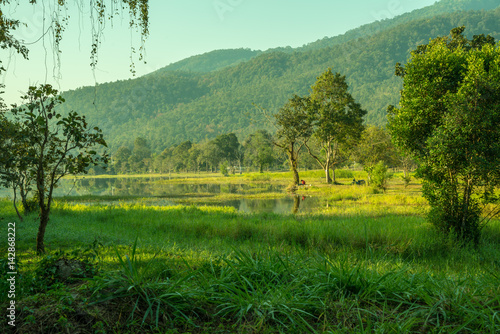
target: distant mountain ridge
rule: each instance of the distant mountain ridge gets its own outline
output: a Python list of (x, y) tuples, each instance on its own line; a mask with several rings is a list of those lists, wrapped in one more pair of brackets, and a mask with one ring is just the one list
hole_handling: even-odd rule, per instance
[(329, 67), (346, 76), (352, 94), (369, 113), (365, 121), (370, 124), (384, 124), (387, 105), (397, 103), (402, 81), (394, 76), (394, 66), (396, 62), (405, 62), (411, 50), (437, 36), (446, 35), (456, 26), (465, 25), (467, 36), (484, 33), (500, 39), (500, 8), (486, 11), (461, 11), (404, 23), (363, 38), (352, 39), (345, 43), (307, 50), (292, 51), (288, 48), (262, 52), (245, 49), (233, 50), (220, 50), (195, 57), (188, 58), (185, 62), (174, 64), (137, 79), (101, 84), (96, 87), (85, 87), (64, 93), (67, 102), (61, 108), (68, 110), (75, 110), (85, 114), (90, 122), (102, 128), (112, 151), (123, 145), (131, 147), (135, 138), (139, 136), (146, 138), (155, 152), (160, 152), (166, 147), (188, 140), (196, 142), (211, 138), (223, 133), (235, 132), (241, 140), (259, 129), (274, 130), (252, 104), (259, 105), (272, 111), (277, 110), (294, 94), (307, 94), (315, 79)]
[(193, 56), (177, 62), (173, 63), (152, 73), (155, 73), (169, 71), (204, 72), (209, 72), (218, 70), (229, 66), (233, 66), (241, 62), (247, 61), (262, 53), (262, 51), (241, 48), (239, 49), (216, 50), (199, 55)]
[(388, 10), (373, 14), (378, 21), (363, 25), (359, 27), (348, 31), (344, 34), (332, 37), (326, 37), (320, 40), (308, 44), (294, 50), (304, 51), (323, 48), (348, 42), (360, 38), (365, 38), (374, 34), (412, 21), (430, 18), (436, 16), (460, 11), (473, 10), (489, 10), (494, 9), (500, 6), (500, 0), (441, 0), (433, 5), (414, 10), (389, 19), (386, 17), (393, 14)]
[(388, 16), (394, 14), (385, 10), (378, 13), (374, 13), (374, 18), (379, 20), (348, 31), (344, 34), (331, 37), (326, 37), (298, 48), (284, 47), (277, 47), (265, 51), (245, 49), (234, 49), (216, 50), (199, 55), (192, 56), (164, 67), (157, 71), (153, 72), (174, 71), (203, 72), (209, 72), (219, 70), (225, 67), (233, 66), (241, 62), (247, 61), (265, 52), (284, 52), (307, 51), (319, 49), (345, 43), (360, 38), (365, 38), (374, 34), (394, 27), (400, 24), (404, 24), (416, 20), (430, 18), (435, 16), (459, 11), (472, 10), (489, 10), (494, 9), (500, 6), (499, 0), (441, 0), (433, 5), (414, 10), (389, 19)]

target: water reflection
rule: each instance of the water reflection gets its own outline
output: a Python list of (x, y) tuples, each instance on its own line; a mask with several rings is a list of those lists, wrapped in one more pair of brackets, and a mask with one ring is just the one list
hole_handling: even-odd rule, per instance
[(317, 211), (318, 208), (324, 207), (324, 200), (316, 197), (310, 197), (300, 196), (288, 196), (284, 198), (276, 199), (240, 199), (221, 203), (226, 206), (234, 206), (238, 211), (248, 213), (270, 213), (285, 214)]
[(284, 187), (269, 184), (265, 185), (252, 186), (244, 184), (217, 184), (171, 183), (165, 182), (165, 178), (84, 178), (86, 179), (66, 180), (62, 180), (61, 185), (58, 189), (56, 196), (81, 196), (85, 195), (98, 196), (126, 196), (149, 197), (176, 197), (180, 196), (184, 197), (193, 195), (224, 194), (254, 194), (276, 192), (281, 192)]
[[(156, 205), (171, 205), (179, 201), (184, 204), (232, 206), (241, 212), (250, 213), (271, 213), (286, 214), (311, 211), (323, 205), (318, 198), (298, 196), (289, 196), (277, 199), (253, 199), (246, 198), (223, 201), (218, 203), (211, 202), (208, 198), (221, 194), (260, 194), (284, 191), (284, 187), (270, 184), (257, 184), (253, 185), (243, 184), (207, 184), (185, 183), (174, 183), (168, 182), (169, 177), (154, 177), (152, 178), (101, 178), (63, 179), (55, 190), (54, 197), (74, 197), (77, 202), (80, 197), (95, 197), (99, 203), (109, 203), (115, 200), (126, 200), (133, 201), (138, 198), (151, 198), (150, 203)], [(11, 196), (11, 191), (7, 189), (0, 189), (0, 197)], [(189, 203), (191, 198), (193, 202)]]

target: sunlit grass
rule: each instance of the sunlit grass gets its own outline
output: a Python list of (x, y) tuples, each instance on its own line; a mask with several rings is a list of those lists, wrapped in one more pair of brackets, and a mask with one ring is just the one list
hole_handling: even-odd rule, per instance
[[(71, 247), (76, 244), (83, 245), (91, 244), (95, 240), (99, 240), (106, 245), (129, 245), (139, 236), (141, 247), (151, 247), (160, 249), (174, 245), (180, 249), (189, 249), (197, 252), (206, 251), (220, 255), (229, 253), (235, 248), (254, 250), (261, 248), (280, 250), (288, 252), (318, 251), (335, 254), (342, 252), (358, 253), (362, 255), (369, 249), (381, 257), (401, 257), (426, 266), (439, 267), (441, 260), (446, 261), (443, 255), (453, 242), (444, 245), (441, 237), (422, 217), (411, 215), (391, 215), (369, 211), (365, 216), (358, 211), (350, 215), (344, 210), (342, 215), (333, 214), (309, 215), (245, 214), (239, 213), (232, 207), (204, 206), (158, 206), (142, 204), (122, 203), (103, 205), (88, 205), (56, 201), (46, 235), (46, 243), (48, 249)], [(38, 225), (36, 215), (27, 218), (23, 224), (18, 224), (18, 244), (21, 248), (28, 249), (33, 247)], [(486, 245), (492, 242), (496, 243), (500, 237), (500, 224), (495, 220), (485, 230)], [(11, 211), (7, 202), (2, 201), (1, 209)], [(470, 265), (474, 267), (478, 264), (473, 261)], [(16, 218), (10, 213), (11, 220)]]
[[(460, 246), (454, 238), (441, 235), (424, 219), (428, 204), (421, 196), (418, 180), (405, 189), (400, 179), (393, 178), (386, 193), (379, 192), (368, 186), (351, 186), (349, 178), (338, 178), (340, 185), (326, 185), (319, 171), (301, 173), (309, 186), (297, 188), (299, 197), (316, 197), (320, 204), (316, 211), (298, 214), (240, 213), (235, 208), (213, 205), (234, 199), (273, 199), (292, 195), (276, 192), (258, 194), (259, 185), (277, 181), (286, 184), (287, 173), (258, 173), (218, 179), (222, 184), (230, 179), (254, 185), (254, 189), (236, 194), (225, 192), (216, 195), (208, 193), (187, 194), (174, 199), (190, 205), (176, 205), (171, 199), (109, 196), (104, 198), (88, 197), (56, 198), (46, 234), (46, 247), (53, 258), (68, 252), (94, 254), (101, 270), (98, 276), (78, 287), (62, 285), (39, 294), (29, 289), (43, 280), (35, 274), (47, 257), (38, 257), (33, 252), (38, 225), (36, 214), (27, 217), (23, 223), (18, 222), (10, 201), (0, 199), (0, 216), (3, 222), (16, 221), (16, 254), (19, 261), (18, 300), (25, 328), (43, 328), (42, 320), (63, 332), (73, 332), (76, 328), (63, 326), (67, 320), (75, 327), (84, 313), (100, 320), (108, 332), (214, 332), (306, 333), (311, 332), (340, 333), (373, 332), (390, 333), (431, 332), (453, 333), (468, 332), (495, 333), (500, 331), (500, 220), (493, 220), (484, 229), (480, 246), (476, 248)], [(6, 255), (5, 232), (1, 232), (0, 250)]]

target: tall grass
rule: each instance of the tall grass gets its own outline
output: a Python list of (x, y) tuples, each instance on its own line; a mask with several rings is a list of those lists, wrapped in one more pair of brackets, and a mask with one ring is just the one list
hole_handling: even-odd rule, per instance
[[(472, 251), (462, 258), (458, 258), (456, 250), (460, 247), (451, 240), (446, 240), (419, 216), (381, 215), (311, 215), (241, 214), (231, 207), (188, 207), (184, 206), (162, 207), (122, 203), (111, 205), (90, 205), (63, 203), (56, 203), (46, 234), (47, 249), (70, 247), (76, 244), (90, 244), (96, 239), (107, 245), (131, 245), (138, 236), (141, 241), (141, 246), (158, 248), (175, 246), (181, 249), (218, 254), (226, 254), (235, 248), (248, 250), (269, 249), (286, 252), (313, 252), (320, 251), (327, 254), (349, 253), (359, 257), (369, 251), (377, 258), (389, 261), (410, 261), (419, 270), (449, 270), (461, 272), (463, 266), (472, 272), (485, 263), (500, 261), (500, 255), (494, 253), (500, 243), (500, 223), (495, 221), (485, 228), (481, 251)], [(17, 235), (19, 249), (27, 249), (33, 246), (33, 239), (37, 232), (38, 224), (36, 216), (31, 216), (18, 226)], [(486, 257), (481, 257), (481, 252), (489, 252)]]
[[(46, 248), (50, 250), (86, 248), (98, 242), (99, 267), (104, 269), (98, 276), (79, 287), (65, 286), (44, 295), (34, 295), (29, 287), (36, 278), (33, 273), (44, 261), (31, 252), (39, 223), (35, 214), (16, 226), (17, 246), (20, 276), (18, 282), (19, 318), (26, 332), (47, 332), (52, 324), (61, 332), (96, 332), (80, 324), (82, 316), (90, 317), (107, 332), (169, 332), (302, 333), (313, 332), (336, 333), (408, 333), (419, 332), (454, 333), (495, 333), (500, 331), (500, 221), (494, 220), (485, 228), (480, 248), (469, 248), (441, 235), (418, 214), (418, 210), (425, 210), (426, 203), (412, 193), (389, 192), (384, 195), (377, 194), (369, 187), (338, 186), (321, 188), (313, 186), (301, 189), (307, 195), (323, 194), (330, 205), (322, 213), (302, 215), (242, 214), (231, 207), (195, 206), (158, 206), (153, 203), (114, 202), (107, 204), (82, 204), (56, 200), (46, 234)], [(6, 221), (17, 220), (10, 202), (0, 200), (0, 216)], [(3, 231), (0, 250), (7, 250)]]

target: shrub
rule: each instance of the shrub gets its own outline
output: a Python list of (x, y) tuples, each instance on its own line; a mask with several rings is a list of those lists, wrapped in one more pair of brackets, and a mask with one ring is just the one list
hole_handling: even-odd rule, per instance
[(387, 167), (381, 160), (380, 162), (376, 164), (373, 168), (371, 178), (371, 184), (374, 188), (379, 189), (380, 189), (385, 192), (387, 185), (388, 180), (393, 176), (387, 172)]
[(228, 167), (229, 167), (227, 162), (225, 161), (223, 162), (221, 162), (219, 166), (221, 173), (224, 176), (228, 176), (229, 174)]

